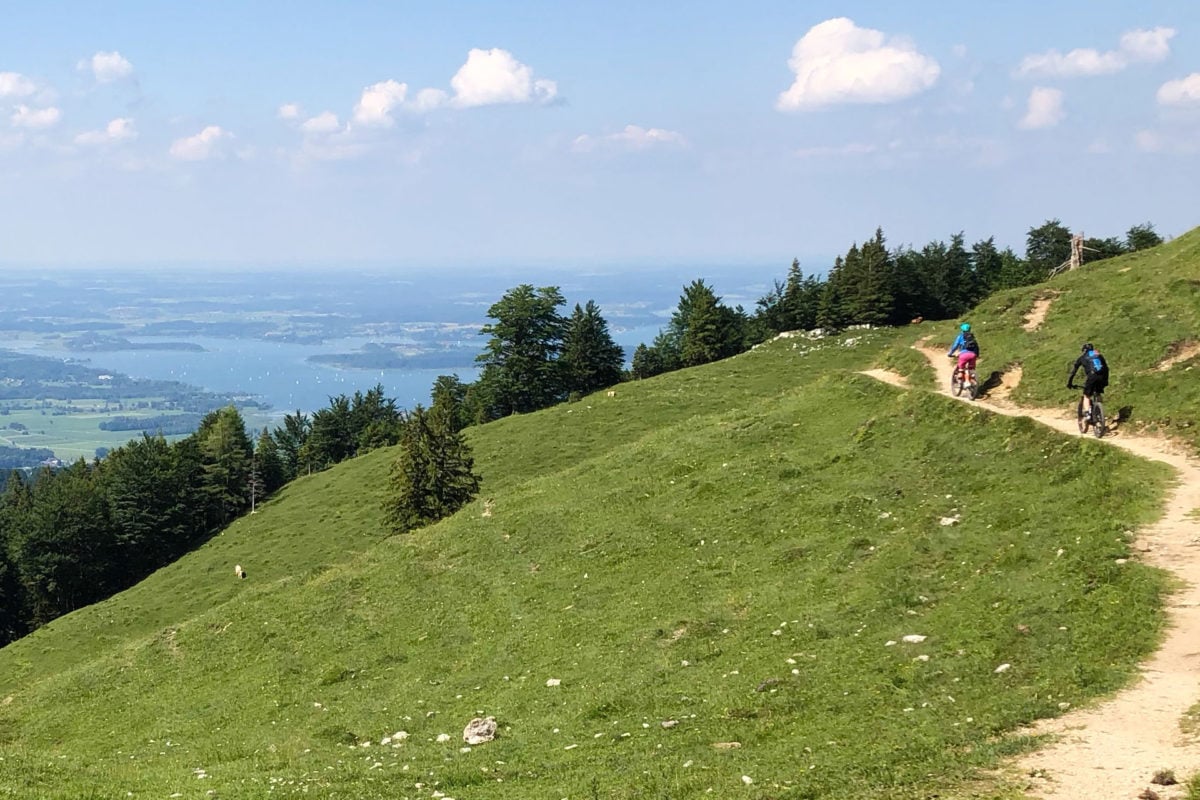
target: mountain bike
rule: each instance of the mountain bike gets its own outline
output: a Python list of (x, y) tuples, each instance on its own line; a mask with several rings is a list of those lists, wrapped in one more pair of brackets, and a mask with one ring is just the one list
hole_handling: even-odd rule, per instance
[(978, 395), (978, 382), (974, 365), (962, 370), (956, 364), (952, 372), (950, 386), (953, 396), (960, 396), (966, 391), (971, 400), (975, 400)]
[(1103, 399), (1103, 392), (1095, 392), (1091, 399), (1091, 413), (1085, 414), (1083, 408), (1083, 400), (1081, 396), (1077, 409), (1077, 418), (1080, 434), (1087, 434), (1089, 426), (1096, 438), (1102, 438), (1107, 432), (1107, 425), (1102, 403)]

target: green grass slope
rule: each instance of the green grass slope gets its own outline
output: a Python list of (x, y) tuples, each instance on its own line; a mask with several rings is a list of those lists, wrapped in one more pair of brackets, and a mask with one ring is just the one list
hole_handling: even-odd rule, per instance
[[(978, 777), (1003, 755), (1028, 746), (1017, 726), (1120, 687), (1158, 638), (1164, 577), (1126, 558), (1132, 530), (1155, 517), (1168, 471), (1091, 440), (1070, 438), (922, 392), (900, 392), (854, 372), (896, 352), (909, 331), (859, 333), (826, 340), (782, 339), (729, 361), (618, 387), (617, 391), (471, 431), (484, 494), (454, 518), (406, 536), (384, 537), (379, 506), (393, 452), (377, 452), (303, 481), (205, 546), (131, 590), (0, 650), (0, 798), (198, 797), (463, 798), (909, 797), (998, 796), (1008, 789)], [(466, 750), (461, 729), (482, 714), (501, 724), (497, 740)], [(233, 563), (247, 567), (247, 581), (233, 578)]]
[[(923, 392), (894, 390), (855, 372), (886, 364), (929, 386), (930, 370), (908, 344), (927, 333), (952, 336), (950, 324), (824, 339), (784, 338), (731, 360), (668, 375), (470, 431), (485, 490), (461, 515), (407, 536), (385, 537), (379, 512), (392, 452), (380, 451), (302, 481), (204, 547), (116, 598), (65, 617), (0, 651), (0, 796), (43, 799), (181, 796), (367, 798), (690, 798), (703, 795), (761, 798), (1007, 796), (1015, 790), (989, 772), (1005, 754), (1030, 746), (1018, 727), (1119, 688), (1157, 641), (1165, 577), (1126, 558), (1133, 529), (1155, 517), (1169, 471), (1088, 439), (1070, 438)], [(1193, 232), (1152, 251), (1086, 267), (1042, 286), (991, 296), (973, 315), (990, 369), (1022, 366), (1017, 401), (1066, 407), (1074, 399), (1062, 385), (1082, 337), (1098, 342), (1115, 367), (1109, 405), (1130, 405), (1130, 420), (1196, 443), (1194, 359), (1158, 372), (1159, 362), (1200, 337), (1200, 234)], [(462, 726), (482, 714), (497, 717), (501, 735), (488, 745), (463, 747)], [(1025, 331), (1024, 314), (1049, 290), (1056, 295), (1042, 328)], [(235, 562), (251, 576), (235, 581)]]
[[(1021, 404), (1071, 407), (1079, 394), (1065, 389), (1067, 374), (1084, 341), (1091, 341), (1107, 356), (1113, 376), (1105, 399), (1111, 412), (1125, 406), (1130, 429), (1159, 432), (1183, 440), (1196, 452), (1200, 452), (1200, 353), (1164, 369), (1159, 367), (1186, 347), (1200, 344), (1200, 232), (1199, 228), (1156, 248), (1090, 264), (1036, 286), (996, 293), (968, 315), (976, 330), (984, 353), (979, 366), (981, 375), (1019, 365), (1024, 375), (1012, 398)], [(956, 334), (956, 322), (913, 328), (901, 345), (933, 332), (932, 344), (948, 347)], [(1035, 330), (1026, 330), (1024, 321), (1037, 300), (1052, 298), (1044, 323)], [(919, 372), (919, 364), (901, 348), (886, 359)]]

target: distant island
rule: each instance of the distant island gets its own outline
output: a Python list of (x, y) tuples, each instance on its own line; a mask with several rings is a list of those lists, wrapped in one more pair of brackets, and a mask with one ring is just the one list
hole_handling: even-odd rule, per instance
[(432, 350), (414, 350), (413, 345), (394, 343), (366, 343), (358, 352), (318, 354), (306, 357), (308, 362), (344, 369), (382, 369), (461, 368), (474, 366), (476, 350), (460, 347), (451, 347)]
[(139, 350), (205, 352), (205, 348), (195, 343), (175, 341), (169, 342), (134, 342), (119, 336), (109, 336), (94, 333), (67, 339), (65, 345), (67, 349), (76, 352), (108, 352)]

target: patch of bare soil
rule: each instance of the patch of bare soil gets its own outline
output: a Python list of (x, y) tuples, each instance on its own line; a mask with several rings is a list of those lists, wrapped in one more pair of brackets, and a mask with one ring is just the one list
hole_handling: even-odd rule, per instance
[(1012, 391), (1019, 385), (1023, 375), (1023, 368), (1019, 365), (1015, 365), (1004, 371), (997, 373), (998, 377), (993, 379), (997, 383), (988, 386), (985, 397), (989, 401), (1001, 404), (1009, 404)]
[[(1101, 703), (1034, 724), (1029, 733), (1054, 735), (1055, 741), (1043, 749), (1017, 759), (1012, 769), (1029, 779), (1028, 796), (1056, 800), (1094, 800), (1098, 798), (1133, 798), (1148, 789), (1157, 772), (1168, 769), (1183, 777), (1200, 772), (1200, 739), (1184, 735), (1179, 724), (1200, 695), (1200, 520), (1192, 511), (1200, 506), (1200, 462), (1180, 452), (1180, 447), (1160, 438), (1127, 434), (1103, 440), (1137, 455), (1170, 464), (1179, 476), (1166, 501), (1162, 519), (1138, 533), (1133, 549), (1149, 563), (1174, 573), (1182, 587), (1169, 599), (1167, 629), (1160, 649), (1140, 667), (1140, 675), (1132, 686)], [(1027, 416), (1062, 433), (1079, 435), (1070, 410), (1023, 408), (985, 398), (975, 402), (995, 412), (1012, 416)], [(939, 376), (938, 386), (947, 387), (951, 365), (940, 351), (920, 347)], [(1154, 786), (1160, 800), (1178, 800), (1186, 795), (1186, 786)]]
[(1038, 329), (1044, 321), (1051, 305), (1057, 296), (1057, 294), (1050, 294), (1035, 300), (1031, 309), (1024, 317), (1023, 329), (1029, 333)]
[(1200, 354), (1200, 342), (1192, 341), (1182, 341), (1173, 344), (1166, 358), (1156, 365), (1155, 370), (1162, 372), (1167, 371), (1176, 365), (1194, 358)]
[(862, 374), (867, 375), (888, 384), (902, 388), (908, 388), (909, 385), (906, 377), (894, 372), (883, 369), (873, 369), (863, 371)]

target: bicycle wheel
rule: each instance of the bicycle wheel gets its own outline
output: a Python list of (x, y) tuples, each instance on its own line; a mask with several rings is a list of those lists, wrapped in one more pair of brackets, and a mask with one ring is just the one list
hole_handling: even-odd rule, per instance
[(1082, 434), (1086, 434), (1090, 423), (1090, 416), (1083, 413), (1083, 402), (1081, 398), (1077, 408), (1077, 419), (1079, 431)]
[(1107, 431), (1106, 422), (1102, 405), (1098, 398), (1093, 401), (1092, 416), (1093, 432), (1096, 438), (1102, 438)]
[(960, 376), (959, 370), (956, 369), (952, 374), (951, 381), (951, 391), (954, 396), (961, 396), (964, 388), (964, 383)]
[(969, 398), (973, 401), (977, 399), (979, 391), (979, 386), (977, 377), (973, 372), (968, 376), (969, 384), (968, 386)]

